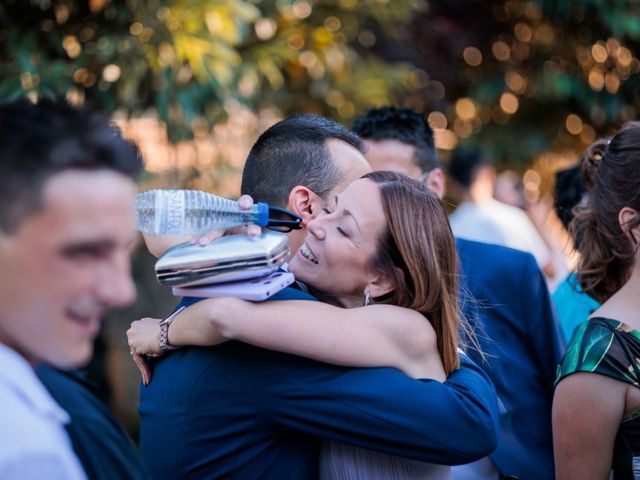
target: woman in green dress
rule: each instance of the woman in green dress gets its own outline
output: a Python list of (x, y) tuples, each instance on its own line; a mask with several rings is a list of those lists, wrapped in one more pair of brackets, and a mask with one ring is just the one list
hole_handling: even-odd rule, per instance
[(633, 123), (624, 128), (610, 140), (599, 141), (591, 147), (583, 173), (589, 196), (587, 204), (579, 208), (572, 226), (577, 249), (581, 256), (577, 272), (583, 290), (603, 304), (589, 318), (576, 329), (558, 369), (553, 408), (554, 443), (557, 480), (607, 480), (613, 470), (613, 479), (640, 479), (640, 255), (638, 248), (640, 241), (640, 123)]

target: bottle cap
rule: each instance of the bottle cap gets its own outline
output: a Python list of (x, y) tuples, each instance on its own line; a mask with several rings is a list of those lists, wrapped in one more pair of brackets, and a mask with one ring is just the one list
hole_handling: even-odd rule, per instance
[(266, 227), (269, 222), (269, 205), (265, 203), (256, 203), (257, 211), (256, 219), (255, 223), (261, 227)]

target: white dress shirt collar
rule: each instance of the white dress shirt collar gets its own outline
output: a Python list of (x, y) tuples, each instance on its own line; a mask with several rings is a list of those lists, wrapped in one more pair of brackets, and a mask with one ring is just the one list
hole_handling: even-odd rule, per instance
[(36, 376), (32, 366), (28, 363), (24, 357), (5, 345), (0, 344), (0, 383), (14, 391), (24, 402), (29, 404), (33, 410), (44, 417), (51, 417), (58, 423), (67, 424), (70, 420), (68, 415), (55, 401)]

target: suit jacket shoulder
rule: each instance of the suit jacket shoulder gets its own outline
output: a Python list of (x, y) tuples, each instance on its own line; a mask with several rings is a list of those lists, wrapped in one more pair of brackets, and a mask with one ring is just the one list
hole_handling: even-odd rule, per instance
[(530, 253), (498, 245), (478, 242), (459, 238), (457, 238), (456, 243), (464, 275), (497, 275), (507, 272), (521, 272), (532, 264), (537, 265), (534, 258)]
[(531, 254), (505, 247), (460, 239), (456, 239), (461, 263), (463, 296), (462, 307), (466, 317), (472, 325), (485, 358), (472, 351), (470, 355), (483, 367), (493, 381), (504, 408), (501, 414), (500, 438), (497, 451), (491, 458), (503, 474), (512, 474), (524, 479), (535, 478), (540, 480), (554, 478), (553, 453), (551, 429), (551, 408), (556, 367), (560, 359), (563, 348), (562, 338), (545, 281), (540, 270)]
[(78, 372), (65, 372), (42, 364), (35, 372), (54, 398), (71, 417), (71, 422), (66, 428), (75, 452), (89, 477), (93, 479), (139, 479), (146, 478), (140, 459), (132, 442), (103, 403), (94, 395), (91, 385)]

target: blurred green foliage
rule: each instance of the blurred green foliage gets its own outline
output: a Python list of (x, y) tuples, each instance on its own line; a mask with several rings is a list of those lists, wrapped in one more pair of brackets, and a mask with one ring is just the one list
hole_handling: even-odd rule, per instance
[(400, 91), (410, 83), (412, 66), (398, 64), (390, 65), (367, 49), (366, 25), (374, 25), (392, 35), (396, 25), (408, 22), (424, 5), (422, 1), (332, 0), (317, 2), (277, 0), (254, 1), (242, 0), (168, 0), (94, 0), (82, 2), (67, 0), (7, 0), (0, 5), (0, 98), (13, 98), (27, 93), (54, 96), (66, 96), (74, 101), (88, 101), (109, 111), (119, 108), (131, 113), (153, 107), (167, 124), (171, 141), (191, 138), (195, 126), (211, 125), (225, 116), (227, 102), (236, 101), (252, 107), (275, 106), (285, 113), (302, 110), (319, 112), (348, 121), (356, 112), (373, 103), (389, 103), (393, 91)]
[(640, 33), (640, 2), (618, 0), (446, 1), (405, 0), (4, 0), (0, 6), (0, 98), (13, 98), (24, 94), (65, 96), (76, 102), (88, 101), (108, 111), (120, 109), (132, 115), (153, 108), (167, 125), (171, 142), (191, 138), (195, 129), (208, 128), (225, 117), (234, 101), (255, 108), (274, 106), (285, 114), (302, 111), (322, 113), (347, 123), (369, 106), (393, 103), (439, 113), (429, 119), (440, 130), (439, 145), (447, 150), (464, 140), (476, 143), (492, 153), (495, 160), (508, 164), (523, 163), (545, 150), (581, 150), (596, 137), (637, 116), (640, 99), (640, 63), (637, 50)]
[[(428, 77), (421, 90), (409, 93), (407, 102), (429, 111), (438, 110), (446, 114), (448, 125), (461, 140), (476, 144), (492, 154), (494, 161), (505, 164), (524, 164), (543, 151), (581, 151), (598, 136), (609, 134), (623, 123), (637, 118), (640, 104), (640, 64), (638, 48), (640, 35), (640, 4), (636, 1), (579, 0), (491, 1), (471, 0), (429, 3), (431, 8), (420, 13), (407, 29), (401, 42), (391, 39), (384, 48), (396, 53), (385, 58), (394, 61), (406, 61), (423, 70)], [(457, 103), (461, 98), (472, 99), (474, 111), (470, 113), (467, 102)], [(431, 86), (435, 80), (443, 85), (434, 92)], [(407, 43), (416, 47), (411, 49), (397, 48)]]

